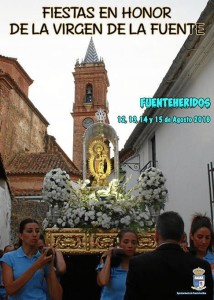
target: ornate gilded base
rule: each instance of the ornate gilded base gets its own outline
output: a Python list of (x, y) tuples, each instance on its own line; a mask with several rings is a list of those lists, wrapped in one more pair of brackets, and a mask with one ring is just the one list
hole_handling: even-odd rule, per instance
[[(78, 228), (48, 228), (45, 230), (46, 234), (46, 241), (47, 245), (58, 249), (64, 253), (71, 254), (97, 254), (101, 253), (113, 245), (113, 240), (117, 235), (119, 231), (118, 229), (114, 229), (106, 230), (99, 229), (95, 231)], [(155, 245), (154, 232), (150, 231), (151, 232), (146, 232), (138, 233), (139, 243), (137, 250), (138, 253), (147, 252), (155, 249)]]

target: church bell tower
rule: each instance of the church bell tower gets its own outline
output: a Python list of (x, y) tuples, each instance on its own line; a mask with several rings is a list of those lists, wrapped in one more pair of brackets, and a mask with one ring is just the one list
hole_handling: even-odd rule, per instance
[(103, 60), (99, 59), (94, 45), (93, 39), (91, 37), (89, 44), (84, 60), (80, 63), (77, 61), (75, 66), (75, 70), (73, 73), (75, 85), (75, 97), (73, 106), (73, 110), (72, 114), (74, 122), (73, 129), (73, 161), (76, 166), (82, 171), (82, 161), (83, 136), (86, 129), (96, 121), (95, 114), (99, 108), (103, 109), (106, 113), (107, 116), (106, 123), (109, 123), (108, 117), (108, 113), (107, 90), (109, 86), (109, 82), (106, 69)]

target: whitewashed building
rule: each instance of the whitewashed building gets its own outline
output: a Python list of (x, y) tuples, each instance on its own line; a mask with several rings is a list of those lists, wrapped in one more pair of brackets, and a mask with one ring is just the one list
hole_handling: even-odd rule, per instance
[(3, 249), (6, 245), (10, 244), (10, 232), (11, 212), (11, 199), (10, 192), (6, 177), (5, 171), (2, 163), (1, 156), (0, 159), (0, 249)]
[[(207, 6), (200, 16), (198, 22), (205, 23), (206, 35), (193, 35), (189, 36), (180, 50), (153, 97), (158, 98), (202, 98), (211, 103), (210, 108), (201, 108), (197, 106), (194, 108), (146, 108), (143, 115), (152, 118), (152, 123), (138, 123), (126, 142), (124, 148), (125, 151), (131, 148), (135, 150), (135, 155), (123, 163), (123, 168), (126, 172), (128, 177), (132, 172), (132, 178), (130, 185), (135, 184), (138, 177), (145, 166), (155, 164), (163, 173), (167, 180), (166, 185), (169, 192), (169, 198), (164, 210), (173, 210), (179, 212), (182, 216), (186, 225), (186, 231), (189, 232), (189, 227), (192, 216), (195, 212), (205, 213), (209, 216), (213, 215), (211, 209), (207, 166), (210, 162), (214, 162), (214, 46), (214, 2), (209, 0)], [(176, 123), (177, 118), (187, 118), (179, 120), (184, 123)]]

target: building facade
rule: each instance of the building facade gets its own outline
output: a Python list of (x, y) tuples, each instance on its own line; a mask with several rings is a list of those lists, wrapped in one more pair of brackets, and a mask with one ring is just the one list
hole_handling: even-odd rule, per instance
[[(74, 122), (73, 129), (73, 161), (76, 166), (82, 171), (82, 166), (83, 156), (82, 152), (83, 144), (83, 136), (85, 131), (89, 126), (95, 122), (95, 114), (99, 108), (103, 109), (108, 115), (108, 110), (107, 91), (109, 84), (107, 73), (103, 60), (99, 59), (93, 42), (92, 38), (91, 38), (84, 60), (80, 64), (77, 60), (73, 74), (75, 81), (75, 97), (73, 106), (73, 110), (72, 114)], [(105, 123), (109, 123), (108, 116)]]
[(55, 168), (60, 168), (66, 171), (70, 176), (75, 181), (81, 178), (82, 174), (57, 143), (54, 137), (48, 134), (48, 127), (49, 123), (33, 104), (28, 97), (28, 90), (33, 81), (16, 59), (3, 56), (0, 56), (0, 153), (5, 172), (6, 179), (1, 179), (1, 211), (4, 215), (2, 222), (7, 216), (7, 221), (3, 224), (9, 224), (5, 231), (6, 238), (0, 240), (0, 247), (5, 247), (5, 241), (9, 239), (10, 233), (10, 222), (12, 225), (11, 232), (15, 239), (17, 236), (17, 228), (21, 219), (32, 216), (39, 221), (43, 220), (48, 209), (47, 204), (43, 202), (42, 195), (42, 189), (44, 177), (46, 173)]
[(152, 119), (152, 123), (146, 122), (141, 122), (135, 128), (126, 143), (124, 148), (127, 149), (131, 148), (135, 150), (135, 155), (126, 162), (125, 166), (127, 173), (131, 172), (127, 164), (134, 163), (138, 163), (138, 169), (134, 172), (131, 184), (136, 183), (137, 178), (144, 169), (149, 166), (156, 166), (161, 169), (167, 180), (166, 185), (169, 192), (169, 198), (165, 209), (178, 211), (184, 219), (186, 226), (186, 231), (188, 232), (192, 216), (196, 212), (212, 216), (212, 206), (210, 202), (210, 194), (208, 178), (208, 164), (214, 161), (214, 137), (213, 133), (214, 127), (214, 113), (213, 106), (214, 92), (212, 79), (214, 75), (214, 46), (213, 42), (214, 26), (213, 15), (214, 3), (209, 0), (207, 6), (200, 16), (198, 22), (205, 23), (206, 29), (206, 34), (199, 36), (189, 36), (185, 42), (156, 92), (153, 98), (182, 98), (190, 100), (195, 98), (199, 103), (210, 102), (210, 107), (196, 105), (195, 107), (189, 108), (146, 108), (142, 117), (147, 117)]
[(47, 127), (49, 124), (47, 121), (28, 98), (28, 90), (33, 81), (18, 62), (16, 59), (0, 56), (0, 135), (0, 151), (6, 167), (17, 153), (24, 152), (45, 152), (45, 137), (47, 133)]

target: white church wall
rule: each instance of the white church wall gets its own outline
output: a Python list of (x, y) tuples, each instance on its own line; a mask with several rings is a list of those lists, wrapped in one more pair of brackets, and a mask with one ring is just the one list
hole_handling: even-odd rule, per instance
[[(127, 160), (121, 165), (123, 170), (125, 171), (125, 177), (123, 182), (127, 181), (126, 188), (126, 190), (130, 190), (132, 188), (138, 183), (138, 179), (140, 174), (140, 163), (139, 156), (135, 156)], [(132, 194), (138, 194), (138, 191), (136, 190), (132, 192), (134, 193)]]
[[(142, 169), (148, 162), (152, 160), (149, 142), (151, 141), (148, 138), (145, 143), (142, 144), (142, 148), (141, 146), (137, 152), (136, 150), (136, 154), (131, 157), (121, 164), (122, 168), (126, 173), (126, 179), (129, 179), (127, 183), (127, 189), (130, 189), (138, 183), (138, 180)], [(137, 194), (140, 192), (137, 190), (132, 194)]]
[[(210, 208), (208, 184), (207, 164), (214, 160), (214, 111), (212, 105), (210, 109), (203, 108), (185, 109), (173, 109), (167, 114), (171, 117), (175, 116), (179, 117), (186, 116), (194, 118), (194, 116), (211, 116), (211, 123), (197, 123), (175, 124), (171, 123), (167, 124), (161, 124), (156, 130), (156, 147), (158, 166), (163, 172), (167, 179), (167, 185), (169, 192), (169, 201), (166, 206), (166, 210), (174, 210), (179, 212), (184, 219), (186, 226), (186, 231), (189, 232), (189, 227), (191, 219), (193, 213), (198, 212), (205, 213), (210, 217)], [(214, 57), (212, 60), (201, 69), (199, 74), (194, 79), (190, 81), (187, 88), (179, 93), (179, 97), (201, 97), (205, 98), (210, 97), (212, 102), (214, 98), (213, 84), (211, 78), (214, 78)]]
[(10, 195), (6, 181), (2, 179), (0, 179), (0, 229), (1, 227), (0, 234), (0, 248), (3, 249), (6, 245), (10, 244), (10, 230), (11, 210), (11, 200)]
[[(137, 138), (133, 146), (140, 158), (141, 169), (152, 159), (151, 138), (155, 137), (157, 167), (161, 169), (167, 180), (166, 185), (169, 191), (169, 198), (164, 210), (171, 210), (178, 211), (184, 219), (186, 232), (189, 233), (190, 224), (193, 214), (197, 212), (211, 216), (209, 192), (207, 164), (214, 161), (214, 111), (213, 107), (214, 103), (214, 91), (213, 87), (214, 69), (214, 50), (212, 40), (214, 27), (212, 26), (208, 34), (196, 46), (190, 56), (186, 46), (182, 50), (174, 61), (172, 66), (157, 91), (160, 97), (169, 97), (210, 98), (211, 105), (210, 109), (197, 107), (189, 109), (174, 108), (156, 110), (157, 115), (170, 118), (171, 123), (155, 123), (149, 124), (143, 129), (141, 136), (136, 136), (134, 131), (132, 137)], [(187, 117), (186, 123), (178, 124), (172, 122), (173, 116), (177, 117)], [(186, 45), (191, 47), (192, 39)], [(131, 173), (128, 169), (126, 173)], [(132, 184), (137, 184), (133, 180)]]

